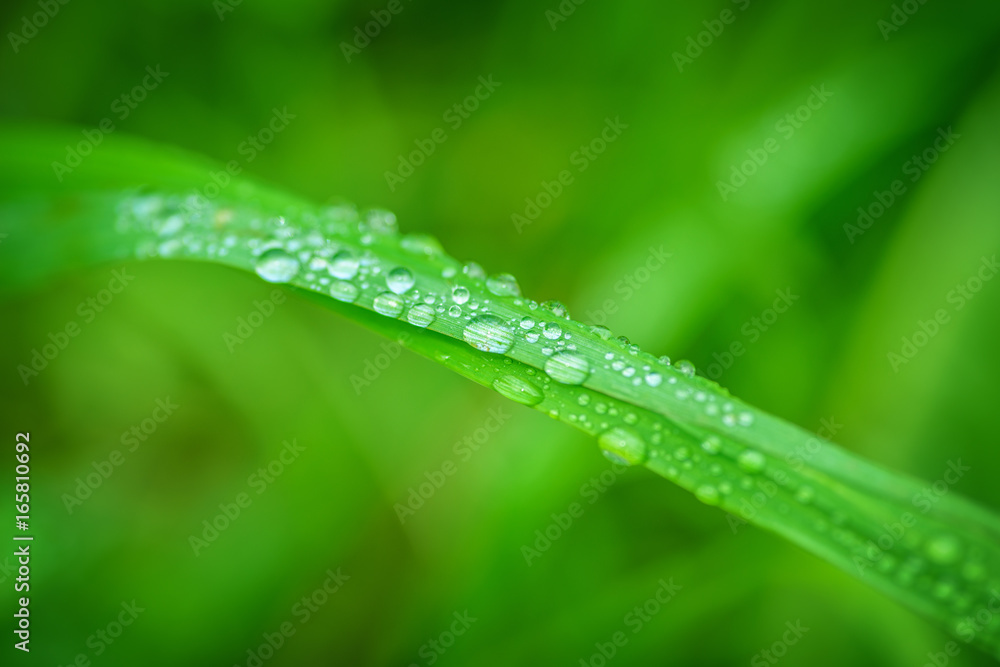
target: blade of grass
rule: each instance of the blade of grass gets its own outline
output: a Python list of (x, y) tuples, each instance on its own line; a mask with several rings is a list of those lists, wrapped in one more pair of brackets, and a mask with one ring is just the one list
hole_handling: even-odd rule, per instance
[(672, 365), (612, 336), (609, 331), (572, 321), (558, 303), (539, 304), (523, 297), (511, 276), (487, 277), (480, 267), (448, 257), (432, 237), (398, 234), (393, 215), (378, 210), (363, 216), (350, 207), (324, 208), (236, 177), (223, 189), (212, 185), (220, 167), (179, 153), (115, 137), (72, 173), (57, 181), (45, 156), (56, 155), (69, 139), (60, 133), (19, 128), (0, 132), (0, 229), (10, 237), (0, 248), (0, 291), (19, 291), (57, 273), (90, 264), (131, 259), (182, 259), (220, 263), (283, 283), (364, 326), (396, 339), (405, 332), (408, 347), (476, 382), (593, 435), (610, 458), (647, 467), (736, 516), (781, 535), (927, 616), (959, 637), (1000, 657), (1000, 518), (951, 492), (921, 504), (927, 484), (864, 460), (793, 425), (747, 405), (682, 364)]

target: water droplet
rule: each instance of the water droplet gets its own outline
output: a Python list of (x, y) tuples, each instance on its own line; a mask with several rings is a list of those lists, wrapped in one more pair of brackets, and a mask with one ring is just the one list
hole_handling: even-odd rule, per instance
[(261, 254), (256, 261), (255, 269), (257, 274), (266, 281), (273, 283), (286, 283), (294, 277), (299, 269), (299, 261), (280, 248), (273, 248)]
[(467, 276), (471, 278), (480, 280), (485, 279), (486, 275), (484, 270), (477, 262), (468, 262), (463, 267), (463, 273)]
[(473, 347), (482, 351), (497, 353), (503, 353), (509, 350), (513, 343), (514, 337), (499, 317), (487, 314), (475, 318), (463, 331), (463, 339)]
[(721, 498), (719, 491), (715, 486), (706, 484), (698, 487), (695, 492), (696, 498), (702, 502), (709, 505), (718, 505)]
[(610, 460), (626, 465), (642, 464), (647, 458), (648, 454), (646, 443), (636, 434), (630, 430), (616, 427), (602, 433), (598, 438), (598, 443), (606, 457)]
[(352, 283), (345, 281), (335, 281), (330, 286), (330, 292), (333, 297), (341, 301), (350, 303), (356, 300), (358, 296), (358, 287)]
[(957, 539), (950, 535), (939, 535), (930, 540), (926, 545), (925, 550), (928, 557), (937, 564), (947, 565), (953, 563), (958, 560), (961, 552), (961, 546)]
[(357, 275), (360, 263), (358, 258), (352, 250), (342, 250), (335, 254), (329, 262), (328, 271), (332, 276), (346, 280), (352, 279)]
[(556, 340), (562, 336), (562, 330), (560, 326), (553, 322), (547, 322), (543, 324), (542, 333), (544, 337), (550, 340)]
[(667, 366), (671, 366), (671, 360), (669, 356), (665, 355), (658, 357), (658, 361), (663, 364)]
[(452, 300), (459, 305), (463, 305), (468, 302), (470, 295), (469, 290), (463, 286), (459, 285), (452, 288)]
[(749, 426), (753, 424), (754, 419), (753, 414), (747, 411), (744, 411), (739, 414), (737, 419), (739, 424), (743, 426)]
[(746, 472), (751, 473), (758, 473), (765, 467), (766, 461), (765, 457), (761, 453), (751, 449), (747, 449), (740, 453), (737, 459), (737, 463), (740, 468)]
[(687, 360), (679, 360), (674, 366), (680, 373), (688, 377), (693, 377), (696, 371), (695, 367), (693, 363)]
[(524, 316), (521, 320), (519, 325), (521, 329), (526, 330), (531, 330), (535, 325), (535, 320), (529, 316)]
[(555, 316), (566, 319), (570, 317), (568, 309), (560, 301), (553, 300), (542, 302), (541, 307)]
[(507, 272), (489, 277), (486, 282), (487, 289), (492, 293), (498, 296), (520, 296), (521, 292), (520, 288), (515, 277)]
[(419, 327), (427, 327), (435, 320), (435, 312), (432, 306), (425, 304), (419, 304), (410, 309), (407, 315), (408, 322)]
[(404, 304), (402, 299), (397, 295), (387, 292), (383, 292), (376, 296), (373, 302), (373, 307), (375, 311), (383, 315), (394, 318), (399, 316), (403, 309)]
[(532, 406), (536, 405), (541, 402), (544, 396), (542, 392), (533, 384), (525, 380), (512, 375), (505, 375), (496, 379), (492, 384), (493, 389), (502, 395), (514, 401), (525, 405)]
[(795, 498), (800, 504), (808, 504), (814, 499), (814, 492), (811, 486), (803, 485), (796, 491)]
[(606, 327), (599, 325), (595, 325), (590, 327), (590, 331), (601, 339), (606, 341), (611, 339), (613, 335), (612, 331)]
[(563, 351), (555, 354), (545, 362), (544, 369), (553, 380), (565, 384), (575, 385), (582, 384), (589, 376), (590, 368), (586, 359), (580, 355), (572, 352)]
[(721, 450), (721, 442), (719, 438), (715, 436), (711, 436), (701, 443), (702, 449), (709, 454), (713, 455), (718, 454)]
[(394, 234), (398, 231), (397, 220), (395, 214), (389, 211), (381, 209), (370, 209), (367, 213), (366, 218), (366, 222), (373, 231), (383, 234)]
[(451, 305), (448, 310), (448, 314), (453, 318), (459, 318), (462, 314), (462, 310), (460, 306), (456, 305)]
[(659, 386), (662, 382), (662, 375), (657, 372), (651, 372), (645, 375), (645, 381), (647, 385), (651, 387), (655, 387)]
[(396, 267), (389, 272), (386, 277), (386, 286), (393, 292), (397, 294), (403, 294), (412, 288), (415, 284), (415, 280), (410, 270), (404, 267)]

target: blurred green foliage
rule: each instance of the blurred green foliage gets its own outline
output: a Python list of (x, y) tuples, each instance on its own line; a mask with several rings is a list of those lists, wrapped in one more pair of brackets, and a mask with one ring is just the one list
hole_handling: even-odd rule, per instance
[[(72, 124), (91, 130), (110, 117), (116, 130), (194, 151), (321, 202), (345, 200), (395, 210), (404, 230), (435, 234), (453, 254), (517, 275), (529, 297), (563, 299), (578, 319), (594, 322), (611, 299), (607, 324), (651, 352), (692, 360), (745, 400), (813, 430), (833, 419), (840, 444), (880, 462), (934, 481), (957, 459), (972, 468), (954, 490), (998, 508), (995, 412), (1000, 285), (987, 282), (960, 311), (949, 298), (1000, 246), (1000, 76), (1000, 6), (989, 2), (928, 2), (884, 38), (892, 3), (584, 3), (552, 28), (553, 3), (429, 3), (408, 1), (348, 63), (343, 46), (388, 3), (239, 3), (220, 15), (212, 1), (93, 4), (70, 0), (25, 44), (5, 44), (0, 60), (0, 112), (6, 120)], [(642, 469), (621, 474), (592, 504), (589, 481), (609, 468), (591, 440), (404, 352), (368, 385), (351, 382), (384, 352), (384, 341), (292, 296), (230, 354), (223, 336), (272, 292), (269, 285), (214, 266), (150, 264), (128, 266), (136, 280), (86, 324), (77, 306), (109, 284), (112, 267), (71, 275), (5, 301), (0, 389), (7, 432), (32, 431), (36, 541), (33, 664), (69, 664), (83, 652), (97, 665), (239, 665), (287, 620), (297, 629), (267, 665), (584, 664), (620, 630), (628, 639), (607, 664), (747, 664), (798, 620), (810, 630), (781, 659), (782, 665), (920, 665), (952, 639), (822, 561), (751, 527), (732, 528), (725, 515)], [(82, 333), (26, 388), (15, 369), (71, 319), (82, 323)], [(197, 557), (188, 540), (243, 491), (253, 502)], [(70, 514), (62, 498), (118, 448), (124, 463)], [(458, 470), (403, 524), (394, 509), (449, 459)], [(168, 396), (181, 407), (132, 453), (119, 440)], [(585, 510), (529, 567), (521, 551), (575, 501)], [(951, 317), (912, 359), (894, 369), (887, 358), (943, 307)], [(303, 624), (294, 608), (338, 568), (351, 578)], [(635, 633), (626, 616), (672, 578), (683, 589)], [(385, 176), (437, 129), (448, 138), (392, 190)], [(903, 170), (949, 126), (961, 136), (916, 182)], [(247, 478), (279, 457), (286, 439), (306, 448), (259, 496)], [(898, 178), (907, 188), (861, 236), (844, 231)], [(780, 147), (724, 201), (718, 185), (771, 139)], [(608, 117), (629, 126), (585, 170), (572, 157), (600, 134)], [(240, 146), (285, 108), (296, 118), (252, 159)], [(454, 449), (498, 408), (511, 416), (466, 460)], [(110, 646), (90, 639), (134, 599), (145, 610)], [(574, 179), (528, 226), (512, 223), (566, 169)], [(489, 76), (501, 84), (456, 128), (448, 113)], [(148, 66), (170, 73), (124, 116), (115, 101), (142, 82)], [(0, 10), (4, 34), (22, 32), (37, 3), (13, 1)], [(807, 101), (814, 85), (833, 93), (789, 134), (777, 124)], [(678, 58), (726, 9), (734, 19), (679, 71)], [(477, 620), (440, 657), (428, 646), (465, 611)], [(786, 288), (800, 298), (765, 331), (754, 323)], [(665, 267), (648, 275), (636, 272), (659, 246), (672, 255)], [(990, 664), (965, 646), (950, 665)], [(723, 365), (734, 342), (746, 351)], [(0, 240), (0, 259), (15, 243)]]

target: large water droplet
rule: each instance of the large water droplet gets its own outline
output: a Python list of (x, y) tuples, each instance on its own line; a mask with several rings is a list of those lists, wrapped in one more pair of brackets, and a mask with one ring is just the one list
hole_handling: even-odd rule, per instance
[(346, 280), (350, 280), (356, 276), (358, 272), (360, 261), (356, 254), (350, 250), (342, 250), (335, 254), (329, 262), (328, 271), (334, 277)]
[(565, 384), (575, 385), (582, 384), (590, 374), (590, 366), (586, 359), (581, 355), (571, 352), (563, 351), (555, 354), (544, 363), (544, 370), (553, 380)]
[(925, 550), (929, 558), (936, 563), (946, 565), (956, 562), (961, 554), (961, 546), (957, 539), (950, 535), (939, 535), (930, 540), (926, 545)]
[(598, 438), (598, 443), (607, 458), (618, 463), (629, 465), (641, 464), (646, 460), (648, 455), (647, 446), (643, 439), (630, 430), (616, 427), (602, 433)]
[(503, 353), (510, 349), (514, 340), (514, 336), (507, 328), (503, 320), (496, 316), (487, 314), (476, 318), (463, 330), (463, 339), (473, 347), (482, 351), (497, 353)]
[(404, 267), (396, 267), (389, 272), (386, 277), (386, 286), (393, 292), (397, 294), (402, 294), (408, 291), (414, 286), (415, 280), (410, 270)]
[(336, 281), (330, 285), (330, 292), (333, 297), (341, 301), (350, 303), (356, 300), (358, 296), (358, 288), (352, 283), (345, 281)]
[(462, 305), (468, 302), (470, 295), (469, 291), (465, 286), (458, 285), (453, 288), (452, 293), (452, 299), (455, 304)]
[(292, 279), (298, 271), (300, 266), (298, 260), (281, 248), (272, 248), (261, 254), (257, 259), (255, 267), (256, 273), (266, 281), (273, 283), (285, 283)]
[(695, 367), (693, 363), (687, 360), (681, 360), (675, 363), (674, 367), (682, 374), (688, 377), (693, 377), (696, 371)]
[(553, 322), (545, 322), (542, 328), (542, 332), (544, 337), (550, 340), (555, 340), (560, 338), (563, 332), (560, 326)]
[(498, 296), (521, 296), (521, 291), (516, 279), (513, 275), (506, 273), (494, 275), (488, 278), (486, 282), (487, 288), (490, 292)]
[(568, 309), (560, 301), (553, 300), (542, 302), (541, 307), (557, 317), (569, 319), (570, 315)]
[(746, 449), (737, 456), (737, 463), (740, 468), (746, 472), (751, 473), (757, 473), (764, 469), (766, 462), (764, 455), (752, 449)]
[(511, 375), (505, 375), (496, 379), (492, 384), (493, 389), (505, 397), (525, 405), (532, 406), (536, 405), (541, 402), (544, 396), (542, 392), (533, 384), (521, 378)]
[(695, 492), (697, 499), (706, 504), (711, 505), (718, 505), (721, 499), (719, 491), (715, 486), (707, 484), (698, 487)]
[(376, 296), (373, 302), (373, 307), (376, 312), (386, 316), (395, 318), (399, 316), (403, 309), (404, 305), (403, 299), (397, 295), (389, 292), (383, 292)]
[(435, 320), (435, 312), (432, 306), (425, 304), (419, 304), (410, 309), (407, 315), (407, 320), (412, 324), (419, 327), (427, 327)]

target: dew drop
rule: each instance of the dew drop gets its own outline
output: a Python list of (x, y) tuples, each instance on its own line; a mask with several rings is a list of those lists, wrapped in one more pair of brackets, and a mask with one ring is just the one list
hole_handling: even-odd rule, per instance
[(674, 367), (682, 374), (688, 377), (694, 377), (696, 369), (693, 363), (687, 360), (681, 360), (675, 363)]
[(473, 347), (482, 351), (497, 353), (503, 353), (510, 349), (515, 338), (499, 317), (487, 314), (475, 318), (463, 331), (463, 339)]
[(464, 265), (462, 270), (465, 275), (471, 278), (481, 280), (486, 277), (485, 271), (483, 269), (477, 262), (469, 262)]
[(590, 368), (586, 359), (575, 352), (562, 351), (555, 354), (546, 361), (544, 367), (545, 372), (555, 381), (565, 384), (575, 385), (582, 384), (590, 374)]
[(957, 539), (950, 535), (939, 535), (930, 540), (925, 547), (926, 554), (933, 562), (943, 565), (947, 565), (953, 563), (958, 560), (961, 551), (961, 547)]
[(459, 318), (462, 314), (462, 310), (460, 306), (456, 305), (449, 306), (448, 312), (449, 316), (453, 318)]
[(350, 282), (346, 281), (335, 281), (330, 286), (330, 292), (332, 296), (338, 300), (349, 303), (354, 302), (358, 296), (358, 290), (357, 286)]
[(744, 471), (750, 473), (757, 473), (763, 470), (766, 463), (766, 459), (761, 453), (751, 449), (747, 449), (740, 453), (737, 459), (738, 466)]
[(427, 327), (433, 322), (436, 316), (432, 306), (425, 304), (418, 304), (409, 310), (407, 314), (407, 320), (409, 323), (419, 327)]
[(655, 387), (659, 386), (662, 382), (662, 375), (657, 372), (650, 372), (645, 375), (645, 381), (647, 385), (651, 387)]
[(711, 505), (718, 505), (720, 501), (720, 494), (717, 488), (712, 485), (706, 484), (698, 487), (695, 492), (697, 499), (706, 504)]
[(569, 319), (569, 312), (565, 305), (558, 301), (553, 300), (542, 302), (541, 307), (545, 310), (560, 318)]
[(255, 270), (257, 274), (267, 282), (276, 283), (286, 283), (294, 277), (299, 269), (299, 262), (284, 250), (280, 248), (272, 248), (261, 254), (256, 261)]
[(393, 292), (397, 294), (403, 294), (412, 288), (415, 284), (415, 280), (410, 270), (404, 267), (396, 267), (389, 272), (386, 277), (386, 286)]
[(373, 301), (373, 307), (376, 312), (386, 316), (396, 318), (401, 314), (404, 304), (402, 299), (397, 295), (387, 292), (383, 292), (375, 297)]
[(526, 316), (521, 319), (519, 324), (520, 328), (527, 331), (532, 329), (535, 325), (535, 321), (531, 316)]
[(647, 444), (633, 431), (616, 427), (602, 433), (598, 438), (598, 443), (604, 455), (610, 460), (625, 465), (634, 465), (643, 463), (648, 458)]
[(543, 336), (550, 340), (554, 340), (559, 339), (562, 335), (562, 330), (560, 326), (553, 322), (547, 322), (543, 324), (542, 331)]
[(507, 398), (524, 405), (533, 406), (541, 402), (544, 396), (540, 389), (528, 381), (513, 375), (505, 375), (496, 379), (492, 384), (493, 389)]
[(719, 438), (715, 436), (711, 436), (704, 440), (701, 444), (702, 449), (709, 454), (713, 455), (718, 454), (721, 450), (721, 442)]
[(334, 255), (329, 262), (328, 271), (334, 277), (346, 280), (352, 279), (357, 275), (360, 263), (359, 259), (351, 250), (342, 250)]
[(591, 326), (590, 331), (601, 339), (606, 341), (611, 339), (613, 335), (612, 331), (606, 327), (599, 325)]
[(457, 285), (452, 290), (452, 299), (455, 304), (462, 305), (468, 302), (470, 295), (469, 291), (465, 286)]
[(486, 282), (487, 289), (492, 293), (498, 296), (520, 296), (521, 292), (520, 288), (515, 277), (507, 272), (489, 277)]

